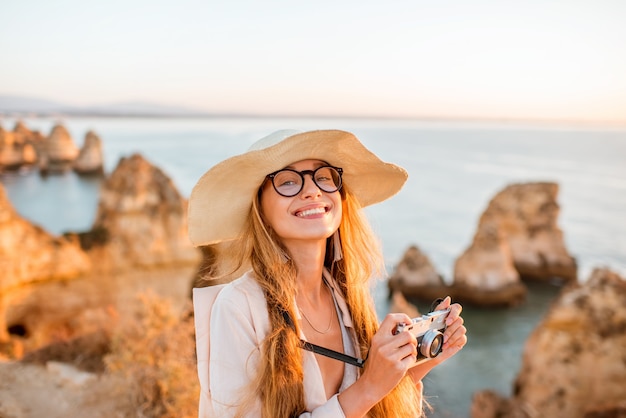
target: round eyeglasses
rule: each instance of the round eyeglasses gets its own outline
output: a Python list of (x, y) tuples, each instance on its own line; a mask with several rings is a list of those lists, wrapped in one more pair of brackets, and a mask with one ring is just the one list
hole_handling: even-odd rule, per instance
[(343, 169), (338, 167), (328, 166), (322, 166), (314, 170), (297, 171), (292, 169), (282, 169), (267, 175), (267, 178), (271, 179), (273, 187), (279, 195), (286, 197), (293, 197), (300, 193), (304, 186), (304, 175), (310, 175), (314, 183), (319, 189), (327, 193), (332, 193), (341, 189), (342, 185), (342, 177)]

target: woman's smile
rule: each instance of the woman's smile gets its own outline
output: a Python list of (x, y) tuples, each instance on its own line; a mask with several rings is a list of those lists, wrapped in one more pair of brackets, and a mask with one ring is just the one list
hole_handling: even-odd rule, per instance
[(326, 214), (330, 209), (326, 206), (317, 206), (315, 207), (306, 207), (298, 209), (294, 214), (298, 217), (303, 218), (318, 218), (322, 215)]

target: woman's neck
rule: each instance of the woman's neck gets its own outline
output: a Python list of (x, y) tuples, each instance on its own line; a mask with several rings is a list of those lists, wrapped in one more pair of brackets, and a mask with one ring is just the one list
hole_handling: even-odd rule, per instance
[(296, 281), (297, 290), (299, 294), (306, 294), (306, 298), (311, 302), (315, 302), (321, 299), (323, 292), (323, 283), (322, 274), (324, 266), (325, 252), (326, 246), (324, 242), (319, 243), (302, 243), (299, 245), (292, 245), (288, 247), (293, 260), (296, 265), (298, 273)]

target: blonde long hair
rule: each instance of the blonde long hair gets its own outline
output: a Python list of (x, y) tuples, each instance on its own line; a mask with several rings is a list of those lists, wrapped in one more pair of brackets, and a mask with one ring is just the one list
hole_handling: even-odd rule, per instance
[[(285, 312), (292, 318), (296, 318), (294, 300), (296, 285), (297, 269), (279, 239), (263, 220), (258, 196), (254, 201), (243, 237), (228, 249), (220, 252), (222, 260), (217, 262), (229, 262), (231, 273), (249, 264), (266, 297), (270, 324), (270, 331), (263, 343), (257, 376), (238, 416), (242, 416), (255, 399), (260, 399), (262, 408), (262, 418), (293, 417), (305, 412), (305, 396), (303, 386), (302, 350), (299, 346), (299, 324), (288, 324), (285, 320)], [(364, 216), (357, 200), (345, 185), (341, 189), (343, 214), (339, 229), (343, 256), (341, 260), (334, 260), (334, 241), (331, 236), (327, 242), (325, 267), (330, 271), (344, 296), (353, 321), (361, 357), (366, 359), (372, 338), (378, 328), (378, 321), (369, 289), (369, 280), (384, 270), (380, 246)], [(402, 418), (422, 416), (422, 398), (408, 375), (383, 399), (370, 410), (369, 418)]]

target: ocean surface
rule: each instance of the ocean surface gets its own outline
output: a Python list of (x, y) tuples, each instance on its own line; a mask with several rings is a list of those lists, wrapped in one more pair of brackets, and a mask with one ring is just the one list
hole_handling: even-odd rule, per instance
[[(429, 257), (446, 280), (451, 280), (454, 261), (470, 244), (480, 216), (493, 196), (508, 184), (535, 181), (553, 181), (560, 185), (558, 200), (561, 207), (559, 222), (568, 250), (578, 259), (580, 281), (585, 281), (594, 267), (609, 267), (626, 277), (626, 127), (570, 126), (566, 125), (353, 119), (243, 118), (191, 119), (77, 118), (52, 119), (25, 118), (26, 125), (48, 135), (56, 122), (63, 122), (78, 146), (82, 146), (86, 132), (93, 129), (102, 139), (107, 174), (113, 170), (121, 157), (140, 153), (170, 176), (184, 196), (188, 196), (196, 181), (209, 167), (230, 156), (244, 152), (254, 141), (278, 129), (343, 129), (355, 133), (365, 145), (383, 159), (406, 167), (410, 177), (404, 189), (390, 200), (366, 209), (369, 218), (383, 245), (389, 273), (410, 245), (418, 245)], [(469, 341), (462, 352), (434, 370), (426, 379), (426, 392), (435, 410), (431, 417), (468, 417), (472, 394), (478, 390), (491, 389), (508, 396), (520, 366), (524, 342), (541, 319), (559, 289), (551, 284), (532, 284), (527, 303), (514, 309), (488, 310), (465, 307), (464, 312)], [(12, 203), (22, 215), (55, 234), (89, 229), (95, 216), (101, 180), (97, 178), (81, 178), (72, 173), (45, 177), (27, 171), (0, 175)], [(384, 282), (378, 282), (374, 289), (378, 312), (384, 316), (388, 307)], [(14, 119), (5, 119), (0, 122), (5, 129), (13, 129)]]

